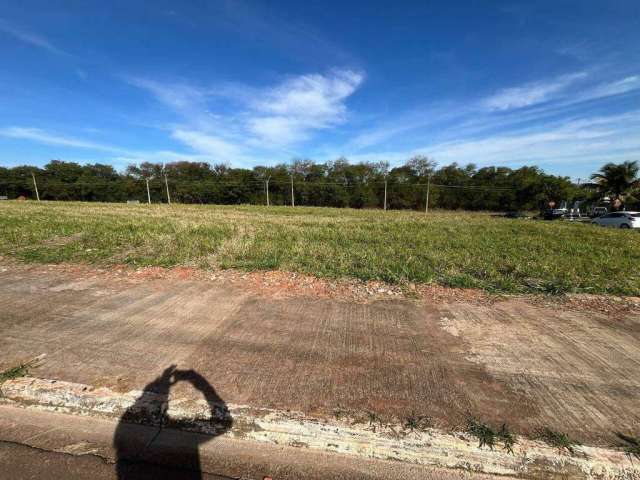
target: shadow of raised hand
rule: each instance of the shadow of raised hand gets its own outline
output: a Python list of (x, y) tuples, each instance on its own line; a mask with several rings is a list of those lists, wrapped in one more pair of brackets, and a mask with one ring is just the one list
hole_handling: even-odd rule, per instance
[[(210, 383), (201, 375), (192, 369), (186, 370), (177, 369), (175, 365), (171, 365), (145, 387), (142, 393), (130, 407), (122, 415), (114, 436), (114, 445), (117, 456), (116, 470), (118, 479), (130, 479), (135, 480), (157, 478), (202, 479), (199, 445), (229, 430), (234, 422), (225, 403)], [(171, 418), (168, 414), (170, 388), (179, 382), (188, 382), (203, 396), (209, 408), (209, 425), (207, 429), (208, 435), (180, 431), (192, 429), (199, 419)], [(147, 428), (131, 425), (136, 423), (154, 427), (158, 431), (150, 432)], [(166, 425), (170, 428), (162, 430)], [(163, 465), (155, 465), (156, 461)]]

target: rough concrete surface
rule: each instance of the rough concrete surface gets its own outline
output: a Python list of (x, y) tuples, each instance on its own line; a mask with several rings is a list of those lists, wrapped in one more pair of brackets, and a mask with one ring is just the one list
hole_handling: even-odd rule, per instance
[[(538, 305), (516, 297), (482, 305), (452, 298), (435, 303), (406, 299), (353, 302), (299, 295), (273, 297), (236, 284), (198, 279), (152, 279), (116, 278), (103, 272), (47, 266), (4, 265), (0, 270), (0, 323), (4, 332), (0, 340), (0, 370), (45, 353), (47, 359), (33, 372), (35, 376), (109, 388), (118, 393), (141, 389), (171, 363), (200, 372), (227, 403), (283, 411), (298, 411), (315, 418), (330, 419), (346, 414), (354, 416), (372, 414), (383, 423), (401, 423), (411, 415), (429, 416), (430, 425), (444, 430), (459, 429), (470, 414), (499, 427), (504, 421), (517, 433), (532, 435), (538, 427), (551, 427), (590, 445), (612, 446), (617, 432), (640, 436), (640, 315), (633, 311), (614, 317), (594, 310)], [(175, 398), (200, 398), (193, 388), (180, 384), (171, 391)]]

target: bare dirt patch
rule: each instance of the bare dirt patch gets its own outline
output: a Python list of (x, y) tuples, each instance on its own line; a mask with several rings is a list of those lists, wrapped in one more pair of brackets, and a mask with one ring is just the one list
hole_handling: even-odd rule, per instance
[(611, 318), (619, 319), (626, 316), (640, 313), (640, 297), (625, 297), (587, 294), (568, 294), (561, 296), (531, 296), (525, 297), (530, 304), (553, 308), (560, 308), (568, 310), (575, 310), (587, 312), (596, 312)]

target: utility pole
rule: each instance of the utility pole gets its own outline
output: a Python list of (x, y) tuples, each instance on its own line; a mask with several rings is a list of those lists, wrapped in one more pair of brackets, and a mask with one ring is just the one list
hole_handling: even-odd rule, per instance
[(431, 175), (428, 175), (427, 187), (426, 198), (425, 212), (427, 215), (429, 207), (429, 202), (430, 184), (430, 179)]
[(146, 184), (147, 193), (148, 197), (148, 204), (151, 204), (150, 190), (149, 185), (149, 179), (147, 178), (145, 178)]
[(388, 210), (387, 209), (387, 178), (385, 174), (384, 187), (384, 211)]
[(164, 171), (164, 175), (166, 190), (168, 203), (170, 206), (171, 202), (170, 194), (169, 190), (167, 177), (166, 172), (167, 171), (163, 169)]
[(268, 207), (270, 205), (269, 196), (269, 187), (270, 175), (266, 180), (266, 203)]
[(40, 201), (40, 199), (37, 185), (34, 173), (32, 171), (31, 174), (34, 186), (37, 199), (37, 201)]
[(291, 176), (291, 206), (294, 207), (295, 207), (294, 191), (294, 187), (293, 174)]

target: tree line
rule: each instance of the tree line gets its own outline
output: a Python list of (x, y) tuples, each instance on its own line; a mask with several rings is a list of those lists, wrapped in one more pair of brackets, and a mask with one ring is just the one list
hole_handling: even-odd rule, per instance
[(383, 208), (385, 193), (389, 209), (424, 209), (428, 190), (430, 208), (502, 211), (543, 209), (550, 201), (570, 201), (583, 198), (589, 193), (566, 177), (547, 174), (538, 167), (523, 167), (515, 169), (504, 167), (477, 167), (472, 164), (463, 166), (455, 163), (440, 167), (426, 156), (415, 156), (399, 167), (390, 168), (388, 162), (366, 163), (352, 163), (343, 158), (323, 163), (300, 159), (271, 167), (257, 166), (251, 169), (233, 168), (227, 165), (182, 161), (164, 164), (146, 162), (128, 166), (124, 172), (117, 172), (112, 166), (98, 163), (82, 165), (72, 162), (52, 160), (42, 168), (27, 166), (0, 169), (0, 194), (12, 198), (36, 198), (33, 177), (37, 182), (40, 199), (115, 202), (131, 200), (147, 201), (147, 184), (152, 202), (167, 202), (167, 189), (172, 201), (179, 203), (218, 204), (267, 204), (267, 191), (271, 205), (291, 205), (292, 185), (295, 205), (364, 208)]

